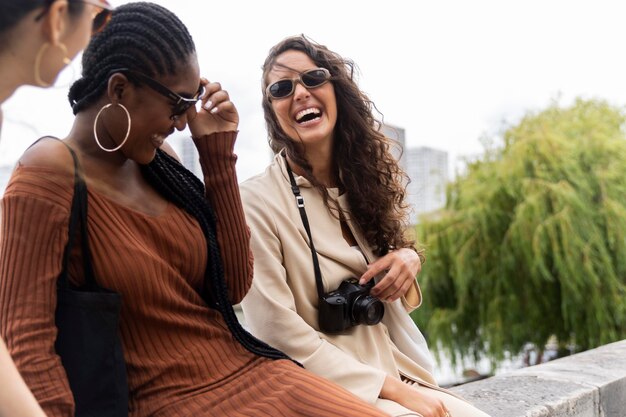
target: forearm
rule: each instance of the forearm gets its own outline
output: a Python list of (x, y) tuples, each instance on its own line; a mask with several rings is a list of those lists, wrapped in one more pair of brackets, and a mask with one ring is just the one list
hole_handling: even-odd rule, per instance
[(12, 361), (10, 356), (3, 341), (0, 339), (0, 379), (0, 411), (0, 417), (45, 417), (45, 414), (28, 388), (21, 377)]
[(248, 291), (252, 278), (252, 258), (249, 247), (250, 233), (246, 224), (240, 196), (235, 167), (237, 157), (234, 153), (234, 145), (237, 132), (221, 132), (193, 139), (199, 152), (202, 167), (207, 198), (216, 212), (217, 222), (217, 235), (220, 246), (225, 275), (228, 285), (230, 298), (232, 303), (238, 303)]
[(406, 389), (408, 386), (398, 379), (390, 376), (386, 376), (382, 388), (380, 392), (380, 398), (386, 399), (401, 403), (401, 399), (403, 398), (403, 393), (406, 394)]
[(449, 417), (450, 415), (447, 411), (444, 403), (437, 397), (415, 389), (396, 378), (390, 376), (386, 376), (383, 386), (380, 392), (380, 398), (393, 401), (409, 409), (417, 412), (424, 417)]

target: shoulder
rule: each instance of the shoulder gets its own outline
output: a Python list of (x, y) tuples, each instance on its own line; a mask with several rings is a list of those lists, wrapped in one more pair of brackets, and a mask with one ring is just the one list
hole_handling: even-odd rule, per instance
[(251, 207), (259, 208), (261, 207), (265, 207), (273, 201), (277, 199), (280, 192), (279, 186), (271, 173), (271, 165), (262, 173), (256, 175), (246, 180), (240, 184), (240, 192), (244, 209)]
[(29, 148), (25, 152), (19, 160), (4, 194), (4, 198), (24, 197), (41, 199), (64, 207), (68, 206), (73, 194), (74, 176), (74, 164), (71, 154), (66, 146), (58, 140), (45, 138), (38, 141)]
[(266, 197), (272, 195), (272, 184), (265, 172), (261, 174), (258, 174), (240, 183), (239, 188), (242, 201), (245, 211), (262, 208), (266, 208)]
[(50, 137), (45, 137), (38, 140), (25, 151), (18, 161), (18, 166), (42, 168), (61, 173), (74, 173), (74, 167), (73, 160), (67, 145), (60, 140)]
[(247, 196), (259, 196), (268, 195), (268, 193), (275, 193), (281, 187), (280, 178), (281, 173), (280, 168), (274, 161), (264, 171), (249, 178), (240, 184), (241, 193), (243, 199)]

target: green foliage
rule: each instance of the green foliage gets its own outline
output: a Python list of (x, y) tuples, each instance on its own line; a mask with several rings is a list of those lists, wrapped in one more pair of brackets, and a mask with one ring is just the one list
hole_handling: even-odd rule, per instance
[(432, 346), (441, 346), (455, 357), (469, 357), (484, 353), (496, 363), (504, 357), (505, 352), (518, 353), (528, 341), (542, 347), (551, 335), (567, 342), (573, 339), (580, 350), (626, 338), (626, 143), (623, 127), (626, 119), (622, 110), (598, 100), (578, 100), (566, 109), (554, 104), (542, 112), (526, 115), (520, 123), (505, 132), (503, 149), (489, 150), (481, 160), (469, 164), (467, 172), (449, 186), (447, 207), (435, 216), (423, 219), (416, 232), (427, 248), (427, 262), (420, 278), (425, 303), (412, 316), (426, 333)]

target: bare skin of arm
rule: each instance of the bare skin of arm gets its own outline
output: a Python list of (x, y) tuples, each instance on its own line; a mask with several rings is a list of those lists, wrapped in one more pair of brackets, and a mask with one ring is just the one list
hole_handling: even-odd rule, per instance
[(0, 389), (0, 417), (45, 417), (45, 414), (40, 407), (32, 394), (27, 387), (14, 365), (3, 341), (0, 339), (0, 385), (3, 389)]
[(437, 398), (429, 396), (412, 388), (412, 387), (397, 379), (387, 376), (381, 390), (380, 397), (394, 401), (411, 410), (418, 412), (424, 417), (447, 417), (447, 410), (443, 402)]

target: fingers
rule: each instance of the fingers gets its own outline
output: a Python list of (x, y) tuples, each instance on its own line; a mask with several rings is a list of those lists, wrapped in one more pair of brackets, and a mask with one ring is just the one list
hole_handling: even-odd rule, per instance
[(400, 298), (406, 294), (415, 281), (414, 277), (407, 275), (408, 276), (400, 277), (395, 280), (393, 284), (388, 287), (384, 292), (382, 292), (380, 297), (385, 301), (392, 302)]
[(451, 415), (447, 409), (442, 401), (438, 399), (434, 399), (430, 403), (428, 409), (424, 411), (423, 416), (441, 417), (451, 417)]
[(389, 253), (375, 262), (369, 265), (368, 269), (361, 278), (360, 283), (368, 282), (373, 277), (386, 270), (386, 272), (382, 279), (373, 287), (371, 294), (385, 301), (394, 301), (403, 296), (410, 288), (413, 284), (416, 276), (421, 270), (421, 264), (418, 256), (416, 252), (410, 249), (400, 249)]
[(371, 294), (385, 301), (394, 301), (405, 294), (413, 283), (415, 277), (411, 274), (406, 265), (400, 264), (395, 264), (375, 286), (371, 289)]
[(363, 285), (368, 282), (374, 277), (380, 273), (390, 268), (392, 263), (392, 259), (387, 255), (369, 265), (367, 270), (361, 277), (359, 281), (360, 284)]
[(437, 398), (436, 403), (436, 411), (438, 416), (444, 417), (448, 417), (450, 416), (446, 407), (443, 401)]
[(202, 107), (206, 110), (214, 114), (218, 112), (224, 108), (223, 103), (230, 103), (232, 106), (228, 92), (224, 90), (219, 82), (210, 82), (205, 79), (201, 79), (205, 88), (205, 92), (202, 98)]
[(193, 136), (201, 137), (215, 132), (236, 131), (239, 123), (239, 116), (235, 105), (231, 100), (228, 92), (224, 90), (219, 82), (211, 82), (205, 78), (201, 78), (200, 81), (204, 88), (204, 92), (200, 99), (201, 110), (197, 112), (193, 105), (189, 110), (188, 117), (190, 130)]

